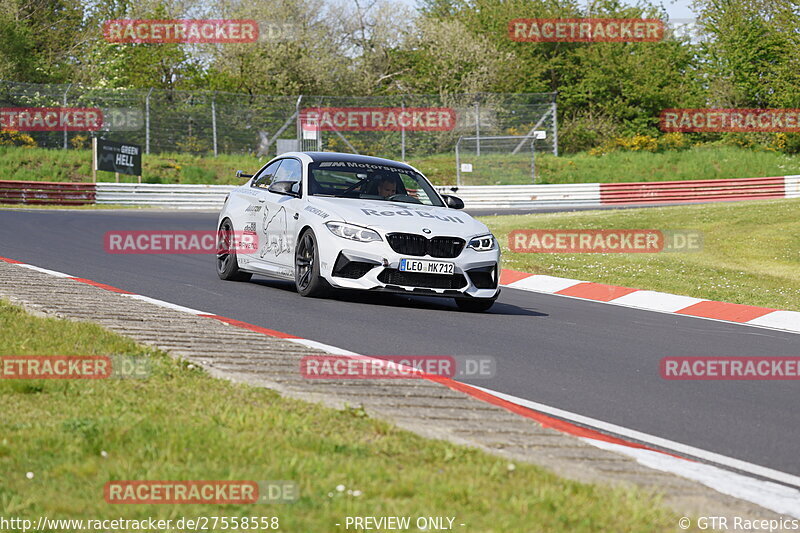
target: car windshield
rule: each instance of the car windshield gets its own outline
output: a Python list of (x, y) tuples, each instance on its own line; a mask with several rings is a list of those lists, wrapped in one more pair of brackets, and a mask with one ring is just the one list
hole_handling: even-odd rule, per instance
[(429, 183), (422, 175), (412, 170), (386, 165), (346, 161), (325, 161), (312, 163), (309, 168), (309, 191), (312, 196), (322, 196), (379, 200), (435, 206), (443, 206), (442, 202)]

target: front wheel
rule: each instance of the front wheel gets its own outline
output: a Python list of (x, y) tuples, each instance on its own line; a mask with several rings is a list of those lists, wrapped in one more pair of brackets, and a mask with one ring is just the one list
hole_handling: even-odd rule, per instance
[(295, 280), (297, 291), (301, 296), (308, 297), (321, 297), (326, 295), (328, 291), (328, 286), (324, 279), (320, 276), (319, 253), (317, 243), (314, 233), (311, 229), (306, 229), (299, 238), (295, 254)]
[(226, 218), (219, 227), (217, 238), (217, 255), (216, 260), (217, 272), (220, 279), (232, 281), (249, 281), (253, 274), (239, 271), (234, 241), (235, 237), (232, 224), (230, 220)]
[(463, 299), (457, 298), (455, 301), (459, 309), (459, 310), (467, 312), (484, 312), (491, 308), (495, 302), (496, 298), (481, 298)]

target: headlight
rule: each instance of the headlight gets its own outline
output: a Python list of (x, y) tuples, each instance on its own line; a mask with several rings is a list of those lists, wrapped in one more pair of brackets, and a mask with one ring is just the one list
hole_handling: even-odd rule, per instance
[(380, 241), (382, 240), (379, 234), (372, 230), (362, 227), (350, 224), (339, 222), (327, 222), (326, 225), (331, 232), (339, 237), (360, 242), (365, 242)]
[(481, 235), (470, 240), (467, 246), (477, 251), (489, 251), (495, 249), (496, 240), (492, 234)]

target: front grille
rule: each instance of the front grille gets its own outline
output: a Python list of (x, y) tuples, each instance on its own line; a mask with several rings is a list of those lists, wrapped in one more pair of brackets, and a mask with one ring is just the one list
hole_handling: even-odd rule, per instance
[(390, 246), (395, 252), (408, 255), (419, 256), (423, 256), (427, 253), (428, 245), (428, 239), (421, 235), (401, 233), (392, 233), (387, 235), (387, 240)]
[(462, 274), (448, 275), (442, 275), (414, 272), (405, 272), (394, 269), (385, 269), (377, 276), (380, 281), (388, 285), (395, 285), (411, 287), (446, 289), (459, 289), (463, 287), (467, 284), (466, 279)]
[(387, 235), (387, 240), (390, 246), (395, 252), (406, 255), (419, 256), (427, 255), (438, 258), (454, 258), (458, 256), (466, 243), (464, 239), (453, 237), (434, 237), (430, 239), (422, 235), (403, 233), (392, 233)]

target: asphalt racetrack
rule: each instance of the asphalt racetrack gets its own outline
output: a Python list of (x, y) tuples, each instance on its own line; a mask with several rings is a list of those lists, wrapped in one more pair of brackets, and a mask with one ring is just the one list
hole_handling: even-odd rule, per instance
[(755, 327), (635, 309), (504, 288), (496, 305), (486, 314), (459, 313), (451, 300), (378, 294), (342, 294), (328, 300), (301, 298), (291, 284), (258, 277), (244, 284), (218, 280), (213, 255), (151, 255), (107, 254), (104, 249), (104, 233), (111, 230), (214, 230), (217, 213), (112, 210), (82, 211), (0, 210), (0, 256), (104, 283), (150, 297), (318, 341), (366, 355), (490, 355), (496, 359), (496, 377), (472, 382), (476, 385), (798, 476), (797, 442), (800, 438), (800, 415), (795, 381), (665, 381), (659, 375), (659, 362), (665, 356), (800, 356), (800, 335)]

